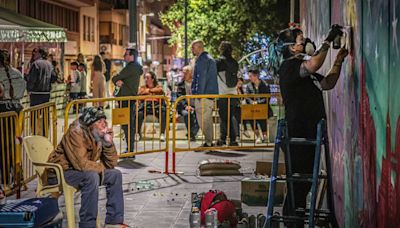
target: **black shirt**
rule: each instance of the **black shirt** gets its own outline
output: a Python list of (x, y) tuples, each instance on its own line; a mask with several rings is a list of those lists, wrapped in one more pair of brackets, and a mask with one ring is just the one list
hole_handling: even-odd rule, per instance
[(300, 67), (303, 61), (303, 60), (294, 58), (293, 59), (285, 60), (282, 64), (279, 70), (280, 84), (280, 88), (285, 108), (285, 117), (288, 122), (289, 128), (289, 134), (298, 137), (315, 137), (316, 127), (317, 124), (321, 119), (326, 117), (322, 91), (319, 86), (319, 82), (325, 77), (319, 74), (313, 74), (310, 76), (300, 77)]

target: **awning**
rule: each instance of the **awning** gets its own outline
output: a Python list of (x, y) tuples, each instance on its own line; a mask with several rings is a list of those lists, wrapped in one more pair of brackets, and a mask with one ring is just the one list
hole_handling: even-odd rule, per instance
[(59, 27), (30, 17), (23, 15), (21, 15), (11, 10), (0, 7), (0, 42), (66, 42), (67, 40), (64, 28)]

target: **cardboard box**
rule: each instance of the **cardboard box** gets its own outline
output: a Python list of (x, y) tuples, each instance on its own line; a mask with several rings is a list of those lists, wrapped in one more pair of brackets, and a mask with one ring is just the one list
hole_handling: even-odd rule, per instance
[[(260, 160), (256, 161), (256, 169), (255, 173), (261, 175), (266, 175), (270, 176), (271, 175), (272, 167), (272, 160)], [(279, 162), (278, 171), (278, 176), (285, 175), (286, 175), (285, 166), (284, 162)]]
[[(265, 206), (267, 205), (269, 190), (270, 182), (270, 178), (244, 178), (241, 182), (241, 198), (242, 202), (250, 206)], [(274, 202), (275, 205), (282, 205), (283, 201), (286, 191), (286, 181), (277, 181)]]

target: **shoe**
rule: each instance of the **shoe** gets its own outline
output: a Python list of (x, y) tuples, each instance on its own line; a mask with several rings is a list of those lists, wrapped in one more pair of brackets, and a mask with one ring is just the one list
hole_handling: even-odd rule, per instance
[(248, 138), (250, 138), (250, 134), (246, 129), (244, 132), (243, 130), (243, 135)]
[(205, 143), (202, 144), (201, 147), (212, 147), (215, 145), (212, 144), (210, 145), (205, 142)]
[(205, 150), (205, 149), (202, 148), (207, 147), (213, 147), (213, 144), (209, 145), (206, 143), (201, 144), (198, 148), (196, 148), (193, 150), (196, 152), (197, 152)]
[(161, 142), (165, 142), (165, 135), (163, 132), (160, 136), (160, 140)]
[(190, 141), (195, 142), (196, 141), (196, 137), (195, 136), (191, 136), (193, 137), (190, 137)]
[(267, 135), (263, 135), (263, 143), (268, 143), (268, 141), (267, 138), (268, 140)]
[(128, 228), (129, 226), (125, 224), (106, 224), (105, 223), (104, 228)]
[(220, 140), (217, 141), (216, 145), (218, 146), (222, 146), (226, 145), (226, 142), (220, 139)]
[(258, 136), (255, 142), (257, 144), (261, 144), (262, 143), (262, 139), (259, 137)]
[(230, 141), (229, 146), (239, 146), (238, 142), (234, 141), (232, 142), (231, 143)]

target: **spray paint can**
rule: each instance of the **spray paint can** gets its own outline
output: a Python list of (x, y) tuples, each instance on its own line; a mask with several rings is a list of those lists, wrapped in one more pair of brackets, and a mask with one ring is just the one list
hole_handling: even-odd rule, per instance
[(212, 208), (205, 211), (205, 224), (206, 228), (218, 228), (218, 211), (214, 208)]
[(199, 228), (201, 227), (201, 223), (200, 212), (198, 208), (194, 207), (193, 207), (191, 212), (190, 215), (189, 222), (190, 220), (190, 228)]

